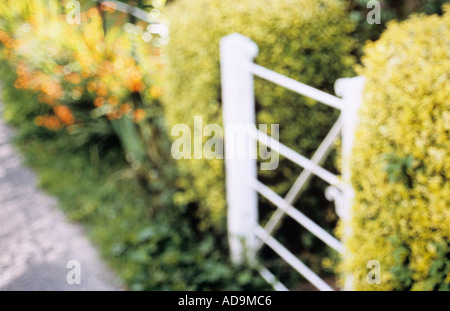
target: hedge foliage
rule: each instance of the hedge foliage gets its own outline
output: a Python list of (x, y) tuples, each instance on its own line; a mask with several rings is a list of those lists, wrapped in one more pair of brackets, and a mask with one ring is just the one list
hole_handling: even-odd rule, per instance
[[(280, 73), (332, 93), (334, 80), (352, 74), (353, 58), (350, 54), (354, 44), (348, 35), (354, 27), (347, 19), (345, 6), (342, 1), (328, 0), (227, 1), (215, 0), (180, 0), (167, 7), (166, 12), (172, 37), (166, 48), (167, 65), (163, 85), (163, 102), (169, 127), (181, 123), (188, 124), (192, 130), (194, 116), (203, 116), (203, 124), (222, 124), (219, 59), (219, 40), (226, 35), (237, 32), (249, 37), (259, 45), (259, 52), (256, 62)], [(307, 99), (283, 88), (261, 80), (255, 80), (255, 87), (257, 110), (257, 122), (267, 124), (280, 124), (280, 138), (282, 142), (309, 157), (328, 131), (336, 117), (337, 111)], [(182, 202), (199, 201), (203, 213), (216, 225), (223, 219), (225, 202), (223, 160), (179, 160), (180, 177), (177, 184), (185, 191), (176, 198)], [(298, 175), (298, 169), (285, 162), (281, 162), (278, 171), (267, 171), (263, 177), (280, 193), (285, 193)]]
[[(442, 16), (415, 16), (402, 23), (393, 22), (377, 42), (368, 44), (360, 73), (368, 78), (361, 110), (361, 124), (357, 133), (353, 159), (353, 185), (356, 193), (352, 225), (353, 235), (347, 242), (351, 260), (344, 263), (344, 269), (354, 276), (354, 289), (362, 290), (450, 290), (450, 169), (449, 152), (450, 130), (450, 30), (450, 6), (446, 6), (446, 13)], [(381, 265), (381, 285), (371, 285), (366, 282), (367, 272), (366, 265), (369, 260), (378, 260)]]

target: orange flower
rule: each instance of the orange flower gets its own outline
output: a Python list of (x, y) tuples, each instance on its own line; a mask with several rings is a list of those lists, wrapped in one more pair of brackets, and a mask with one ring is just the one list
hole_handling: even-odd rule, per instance
[(110, 96), (108, 99), (108, 103), (112, 106), (117, 106), (117, 105), (119, 101), (118, 97), (116, 96)]
[(131, 88), (130, 88), (132, 92), (142, 92), (145, 88), (144, 84), (142, 82), (138, 81), (134, 82), (132, 82)]
[(99, 13), (97, 9), (96, 8), (92, 8), (90, 9), (89, 9), (87, 13), (89, 18), (91, 18), (91, 19), (95, 17), (99, 16)]
[(0, 42), (4, 44), (7, 48), (13, 48), (15, 44), (15, 40), (9, 36), (6, 32), (1, 31), (0, 34)]
[(162, 93), (162, 91), (161, 87), (155, 86), (154, 86), (150, 88), (150, 95), (154, 98), (156, 99), (160, 97)]
[(102, 66), (103, 70), (107, 71), (111, 73), (114, 73), (115, 69), (113, 64), (109, 61), (104, 61), (102, 64)]
[(138, 123), (139, 122), (143, 119), (145, 118), (146, 114), (146, 113), (143, 109), (139, 108), (140, 109), (136, 109), (134, 113), (134, 122)]
[(91, 94), (94, 90), (95, 92), (95, 90), (97, 86), (96, 87), (96, 82), (94, 81), (90, 81), (90, 83), (89, 81), (87, 85), (87, 89)]
[(70, 82), (74, 84), (78, 84), (81, 83), (82, 80), (80, 75), (76, 73), (72, 73), (64, 76), (64, 80)]
[(59, 118), (62, 122), (62, 123), (66, 125), (73, 125), (75, 120), (69, 107), (64, 105), (57, 105), (59, 106), (55, 106), (53, 109), (55, 113)]
[(46, 115), (48, 116), (44, 116), (42, 120), (44, 126), (48, 129), (53, 130), (57, 130), (61, 128), (62, 126), (60, 121), (56, 116)]
[(102, 97), (98, 97), (94, 100), (94, 104), (97, 108), (103, 106), (105, 101), (106, 100)]
[(17, 79), (14, 84), (14, 86), (16, 89), (20, 89), (24, 87), (23, 86), (21, 79)]
[(63, 90), (59, 82), (49, 80), (49, 81), (43, 83), (41, 87), (41, 91), (48, 95), (52, 98), (57, 99), (61, 98), (63, 95)]
[(108, 91), (107, 87), (103, 85), (99, 85), (97, 89), (97, 93), (99, 96), (103, 96), (104, 97), (108, 95)]
[(119, 119), (122, 117), (122, 113), (120, 111), (116, 111), (112, 113), (108, 113), (107, 116), (108, 120), (112, 120)]
[(20, 76), (29, 74), (29, 70), (27, 66), (22, 62), (21, 62), (17, 64), (16, 69), (17, 74), (20, 75)]
[(120, 107), (120, 111), (124, 114), (125, 114), (129, 113), (132, 109), (130, 104), (126, 103), (124, 105), (123, 103)]
[(142, 80), (142, 75), (139, 71), (135, 70), (130, 74), (129, 79), (130, 82), (129, 87), (132, 92), (140, 92), (143, 90), (144, 86), (144, 85), (141, 80)]

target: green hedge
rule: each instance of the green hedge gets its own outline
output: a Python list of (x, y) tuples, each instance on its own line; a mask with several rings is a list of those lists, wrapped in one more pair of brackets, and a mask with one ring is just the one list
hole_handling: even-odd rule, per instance
[[(361, 115), (361, 124), (357, 133), (353, 159), (353, 185), (356, 192), (352, 224), (353, 235), (346, 244), (350, 254), (349, 260), (344, 263), (344, 269), (354, 277), (353, 287), (358, 290), (450, 290), (450, 169), (449, 152), (450, 130), (450, 51), (450, 5), (444, 17), (432, 16), (415, 16), (403, 23), (391, 23), (379, 41), (367, 44), (364, 66), (360, 71), (367, 79)], [(365, 265), (371, 260), (378, 260), (381, 266), (381, 284), (371, 285), (366, 280), (368, 270)]]
[[(219, 40), (224, 36), (237, 32), (249, 37), (258, 44), (260, 52), (255, 62), (300, 81), (332, 93), (334, 81), (341, 77), (351, 75), (354, 59), (350, 54), (354, 44), (348, 35), (354, 28), (347, 18), (345, 5), (342, 1), (330, 0), (225, 1), (217, 0), (180, 0), (167, 7), (166, 15), (169, 20), (171, 38), (165, 53), (167, 61), (163, 85), (165, 89), (163, 101), (169, 126), (184, 122), (193, 128), (193, 116), (203, 116), (203, 124), (222, 123), (219, 60)], [(326, 106), (317, 104), (279, 86), (257, 79), (255, 83), (258, 123), (280, 124), (280, 138), (282, 142), (309, 157), (330, 128), (338, 112)], [(181, 174), (177, 184), (184, 190), (176, 199), (182, 202), (198, 201), (207, 226), (211, 224), (219, 228), (224, 215), (225, 198), (223, 160), (179, 160), (178, 165)], [(299, 169), (282, 160), (277, 171), (266, 171), (262, 177), (280, 193), (285, 193), (298, 175)], [(314, 205), (318, 202), (311, 198), (306, 204)]]

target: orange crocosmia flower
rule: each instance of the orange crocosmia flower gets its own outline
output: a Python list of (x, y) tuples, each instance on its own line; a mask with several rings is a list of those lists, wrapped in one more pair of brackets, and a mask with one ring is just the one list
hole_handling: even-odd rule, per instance
[(43, 123), (45, 127), (51, 130), (56, 130), (60, 129), (62, 125), (61, 124), (60, 120), (55, 116), (46, 116), (44, 117), (43, 118)]
[(108, 90), (106, 86), (102, 85), (98, 86), (97, 90), (97, 94), (100, 96), (105, 97), (108, 95)]
[(24, 75), (29, 74), (29, 70), (27, 66), (22, 62), (18, 63), (16, 67), (16, 71), (18, 75)]
[(89, 18), (91, 18), (91, 19), (95, 17), (99, 16), (99, 13), (97, 8), (93, 8), (89, 9), (87, 13)]
[(142, 74), (138, 71), (135, 69), (130, 75), (130, 79), (133, 81), (140, 81), (142, 78)]
[(114, 96), (110, 96), (108, 99), (108, 103), (112, 106), (117, 106), (118, 102), (119, 104), (119, 99), (118, 97), (113, 95)]
[(8, 41), (9, 39), (10, 41), (10, 39), (9, 35), (5, 32), (1, 30), (0, 31), (0, 42), (4, 43)]
[(48, 81), (43, 83), (41, 87), (42, 92), (43, 92), (48, 95), (52, 98), (57, 99), (61, 98), (63, 95), (63, 90), (61, 86), (58, 82), (49, 80)]
[(23, 85), (21, 79), (17, 79), (14, 84), (14, 87), (17, 89), (22, 89), (23, 87)]
[(87, 71), (83, 70), (82, 73), (82, 77), (86, 79), (86, 78), (90, 77), (91, 74)]
[(97, 82), (91, 81), (87, 83), (87, 88), (88, 92), (92, 93), (93, 92), (94, 92), (97, 86), (96, 87), (96, 83)]
[(113, 64), (109, 61), (104, 61), (102, 64), (102, 66), (104, 70), (109, 72), (112, 73), (115, 71), (115, 68)]
[(30, 88), (30, 82), (31, 82), (29, 78), (27, 77), (23, 77), (21, 78), (23, 87), (27, 89)]
[(130, 104), (128, 103), (124, 103), (126, 104), (122, 104), (120, 108), (120, 111), (124, 114), (125, 114), (129, 113), (132, 109)]
[(134, 113), (134, 120), (136, 123), (141, 121), (144, 117), (145, 119), (146, 113), (143, 109), (139, 108), (140, 109), (136, 109)]
[(81, 83), (82, 79), (80, 75), (76, 73), (72, 73), (64, 76), (64, 80), (70, 82), (74, 84), (78, 84)]
[(145, 88), (144, 84), (142, 82), (138, 81), (139, 82), (133, 82), (130, 89), (133, 92), (142, 92)]
[(142, 82), (142, 75), (139, 71), (135, 70), (133, 70), (131, 74), (129, 76), (129, 89), (133, 92), (140, 92), (143, 90), (144, 86)]
[(113, 120), (120, 119), (122, 117), (122, 113), (119, 111), (114, 111), (116, 112), (108, 113), (107, 116), (108, 120)]
[(102, 97), (97, 97), (94, 101), (95, 108), (96, 106), (97, 108), (103, 106), (103, 105), (105, 101), (106, 100)]
[(160, 97), (162, 93), (162, 91), (161, 87), (155, 86), (154, 86), (150, 88), (150, 94), (154, 99), (155, 97), (155, 99)]
[(71, 111), (69, 107), (64, 105), (58, 105), (57, 107), (56, 105), (53, 109), (55, 113), (59, 118), (62, 122), (63, 124), (68, 125), (72, 125), (74, 122), (75, 121)]

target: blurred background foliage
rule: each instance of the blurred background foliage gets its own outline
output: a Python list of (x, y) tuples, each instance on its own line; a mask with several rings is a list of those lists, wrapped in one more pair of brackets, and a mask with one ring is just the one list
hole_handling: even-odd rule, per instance
[[(223, 162), (217, 161), (173, 161), (170, 152), (170, 126), (177, 123), (192, 124), (194, 115), (202, 115), (205, 123), (221, 123), (218, 43), (220, 38), (232, 32), (240, 32), (257, 42), (260, 50), (257, 63), (333, 94), (333, 83), (337, 78), (354, 75), (354, 64), (360, 63), (367, 40), (378, 40), (390, 19), (405, 20), (413, 13), (442, 14), (443, 0), (381, 0), (381, 24), (368, 24), (365, 17), (370, 10), (365, 0), (289, 0), (275, 1), (137, 0), (121, 1), (145, 10), (151, 18), (170, 25), (170, 39), (154, 26), (90, 0), (81, 1), (81, 25), (67, 23), (66, 14), (70, 11), (65, 0), (39, 0), (21, 1), (5, 0), (0, 3), (0, 65), (4, 118), (18, 128), (17, 143), (25, 154), (28, 163), (38, 171), (42, 187), (55, 194), (70, 217), (84, 223), (106, 257), (121, 275), (130, 289), (140, 290), (161, 289), (267, 289), (268, 285), (251, 268), (230, 265), (226, 242)], [(296, 95), (282, 88), (256, 79), (257, 116), (260, 123), (281, 123), (281, 141), (306, 156), (311, 156), (337, 116), (337, 112)], [(287, 219), (275, 237), (323, 276), (332, 277), (337, 256), (305, 230)], [(324, 200), (323, 191), (326, 185), (313, 178), (297, 207), (331, 233), (337, 222), (333, 204)], [(281, 158), (279, 170), (272, 172), (260, 172), (260, 178), (280, 194), (285, 194), (301, 170)], [(301, 289), (303, 280), (267, 249), (263, 249), (261, 258), (290, 288)], [(407, 155), (387, 154), (390, 182), (404, 177), (403, 171), (416, 162)], [(425, 288), (437, 288), (442, 279), (448, 244), (437, 243), (435, 249), (441, 261), (430, 262), (434, 283)], [(403, 281), (396, 289), (411, 288), (415, 270), (402, 261), (392, 269), (392, 277)], [(394, 254), (403, 261), (409, 244), (397, 239)], [(265, 221), (274, 207), (262, 200), (261, 221)], [(324, 165), (331, 171), (338, 172), (333, 154)]]

